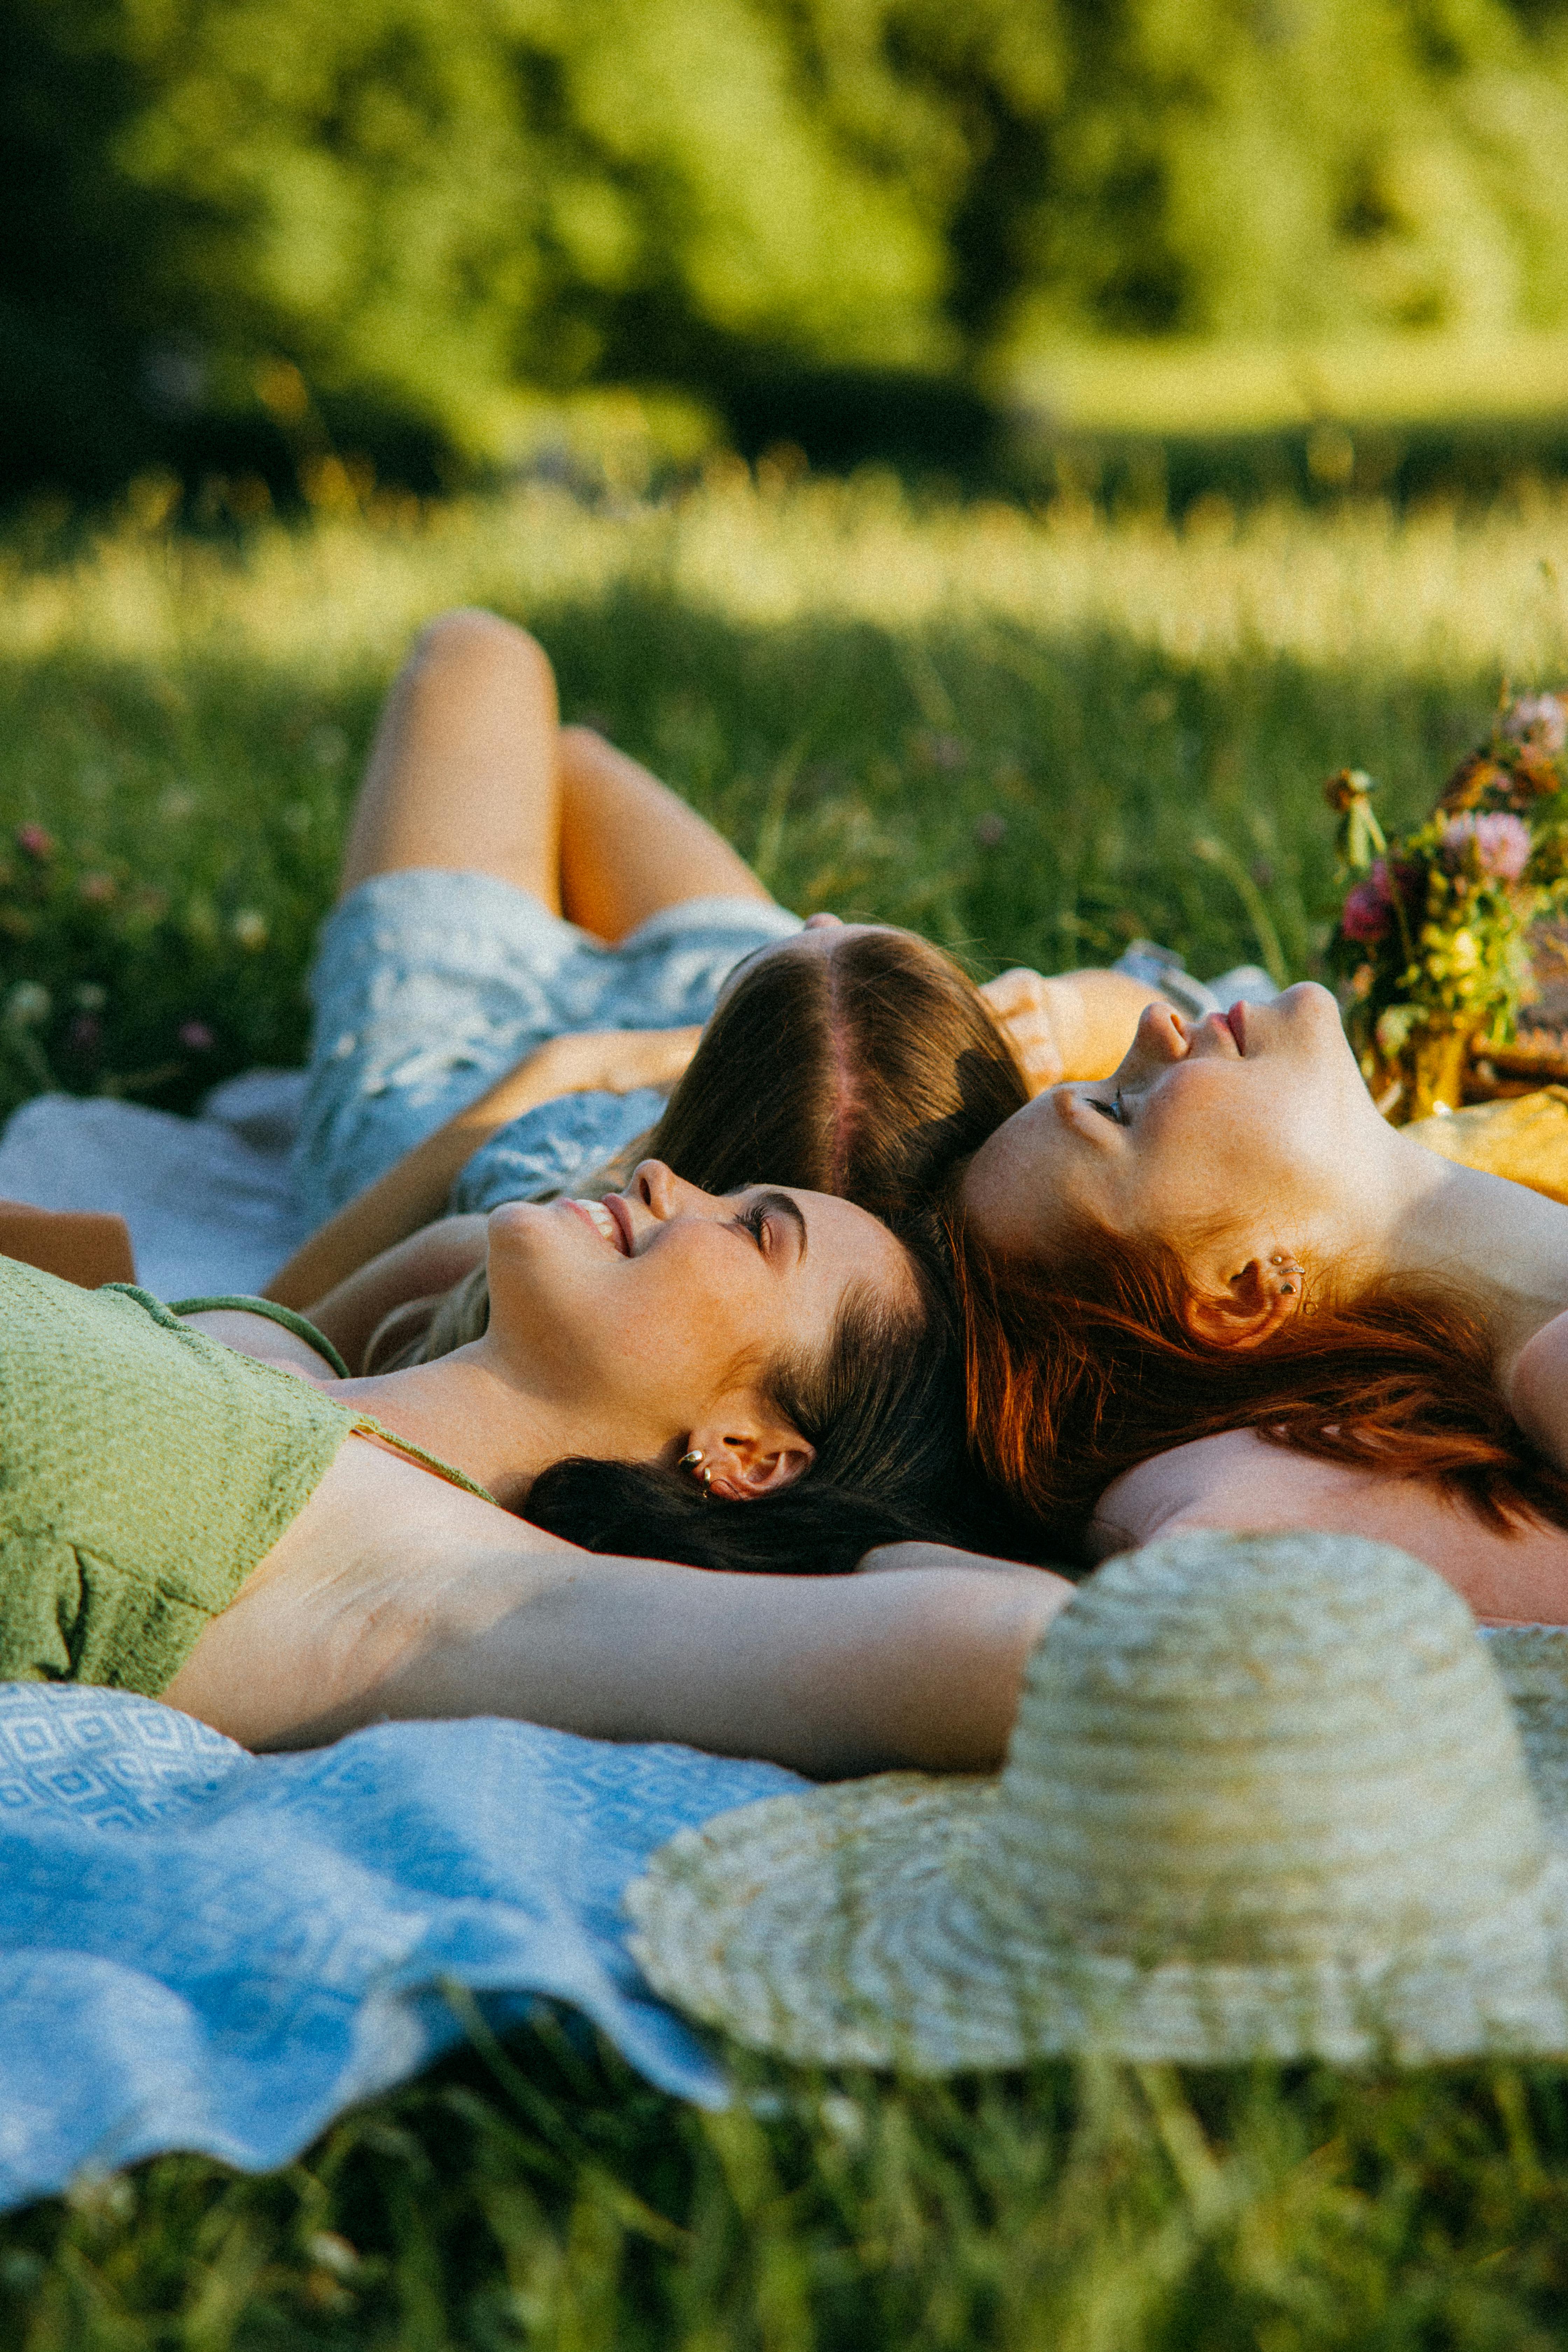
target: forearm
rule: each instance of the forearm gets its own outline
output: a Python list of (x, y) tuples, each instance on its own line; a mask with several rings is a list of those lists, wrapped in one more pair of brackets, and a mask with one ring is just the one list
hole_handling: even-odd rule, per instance
[(673, 1085), (689, 1059), (700, 1032), (691, 1027), (672, 1030), (578, 1033), (548, 1040), (418, 1145), (312, 1234), (271, 1280), (264, 1295), (300, 1309), (329, 1293), (352, 1274), (444, 1213), (454, 1180), (478, 1148), (515, 1118), (563, 1094), (599, 1088), (612, 1092)]
[(676, 1741), (720, 1753), (766, 1758), (817, 1778), (847, 1777), (889, 1768), (982, 1771), (1002, 1763), (1029, 1652), (1072, 1589), (1042, 1572), (1001, 1577), (985, 1570), (895, 1570), (873, 1578), (809, 1579), (717, 1575), (654, 1562), (583, 1557), (540, 1565), (531, 1598), (479, 1630), (437, 1633), (376, 1689), (375, 1713), (402, 1718), (499, 1713), (605, 1739)]

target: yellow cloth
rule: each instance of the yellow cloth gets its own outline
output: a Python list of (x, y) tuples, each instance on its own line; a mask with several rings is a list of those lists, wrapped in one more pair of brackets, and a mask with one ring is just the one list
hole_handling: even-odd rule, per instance
[(1552, 1086), (1521, 1097), (1473, 1106), (1449, 1115), (1435, 1116), (1404, 1128), (1403, 1133), (1449, 1160), (1512, 1180), (1568, 1204), (1568, 1087)]

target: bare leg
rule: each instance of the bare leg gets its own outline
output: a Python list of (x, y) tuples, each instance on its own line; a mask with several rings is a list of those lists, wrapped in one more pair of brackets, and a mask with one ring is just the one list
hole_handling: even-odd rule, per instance
[(770, 898), (744, 862), (716, 832), (641, 765), (587, 728), (560, 728), (554, 677), (547, 656), (527, 632), (480, 610), (459, 610), (440, 616), (422, 633), (387, 697), (353, 815), (341, 879), (342, 897), (374, 874), (418, 866), (487, 872), (522, 888), (597, 937), (614, 941), (667, 905), (711, 895)]
[(689, 806), (637, 761), (589, 729), (574, 725), (560, 730), (561, 827), (560, 866), (562, 898), (568, 919), (600, 938), (615, 941), (667, 906), (706, 896), (742, 897), (771, 903), (770, 895), (734, 849)]
[(377, 874), (416, 866), (486, 872), (535, 895), (553, 914), (562, 912), (558, 709), (553, 674), (542, 649), (525, 632), (489, 614), (467, 609), (444, 614), (424, 630), (394, 684), (381, 717), (345, 850), (340, 896)]

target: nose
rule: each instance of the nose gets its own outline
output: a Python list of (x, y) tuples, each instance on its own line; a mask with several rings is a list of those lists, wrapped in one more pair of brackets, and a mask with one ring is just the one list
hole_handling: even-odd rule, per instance
[(1156, 1000), (1144, 1007), (1136, 1028), (1132, 1057), (1169, 1063), (1185, 1058), (1190, 1047), (1189, 1027), (1169, 1004)]
[(642, 1203), (658, 1221), (667, 1222), (681, 1214), (713, 1211), (717, 1204), (700, 1189), (679, 1177), (664, 1161), (651, 1158), (639, 1162), (625, 1190), (627, 1197)]

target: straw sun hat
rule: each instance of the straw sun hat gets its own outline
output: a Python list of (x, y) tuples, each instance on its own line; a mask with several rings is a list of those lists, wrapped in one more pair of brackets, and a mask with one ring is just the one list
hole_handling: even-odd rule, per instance
[(750, 1805), (676, 1837), (627, 1894), (635, 1954), (658, 1990), (744, 2042), (805, 2062), (859, 2063), (933, 2074), (1091, 2048), (1130, 2057), (1218, 2063), (1259, 2056), (1426, 2061), (1487, 2051), (1568, 2052), (1568, 1636), (1547, 1631), (1479, 1638), (1464, 1603), (1428, 1569), (1387, 1546), (1313, 1533), (1239, 1537), (1200, 1531), (1112, 1561), (1080, 1590), (1031, 1658), (1005, 1771), (984, 1782), (900, 1773)]

